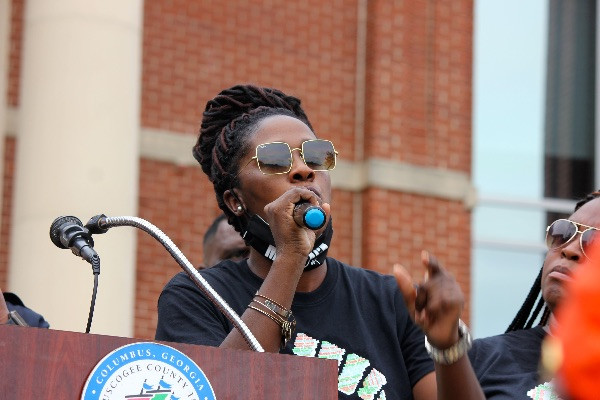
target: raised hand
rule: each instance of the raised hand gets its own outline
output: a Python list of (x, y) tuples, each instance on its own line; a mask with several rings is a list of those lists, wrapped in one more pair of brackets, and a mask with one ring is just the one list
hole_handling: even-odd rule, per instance
[(458, 323), (464, 304), (464, 296), (458, 284), (452, 275), (442, 267), (436, 258), (424, 250), (421, 254), (421, 258), (425, 271), (425, 276), (422, 282), (415, 284), (408, 272), (401, 264), (394, 265), (394, 275), (410, 313), (416, 324), (422, 328), (431, 344), (438, 349), (444, 349), (452, 346), (459, 340)]
[(306, 188), (300, 187), (295, 187), (290, 189), (272, 202), (266, 205), (264, 209), (266, 216), (266, 220), (269, 224), (276, 244), (278, 254), (292, 254), (297, 253), (305, 258), (312, 249), (316, 238), (324, 231), (325, 227), (315, 231), (297, 225), (293, 218), (293, 210), (296, 204), (301, 201), (305, 201), (317, 206), (321, 206), (328, 217), (331, 209), (329, 203), (322, 203), (318, 195), (314, 192)]

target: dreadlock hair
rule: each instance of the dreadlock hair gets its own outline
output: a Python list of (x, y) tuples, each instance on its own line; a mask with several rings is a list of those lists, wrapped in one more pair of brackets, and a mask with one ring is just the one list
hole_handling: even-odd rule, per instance
[(222, 91), (214, 98), (207, 102), (203, 116), (199, 136), (193, 148), (193, 156), (199, 163), (213, 185), (218, 205), (228, 218), (228, 222), (239, 232), (243, 230), (246, 223), (244, 218), (236, 216), (225, 204), (223, 197), (224, 192), (238, 186), (239, 161), (248, 149), (249, 136), (255, 132), (260, 121), (270, 116), (283, 115), (297, 118), (313, 130), (298, 98), (288, 95), (276, 89), (259, 87), (251, 85), (237, 85)]
[[(539, 321), (539, 325), (546, 325), (550, 316), (551, 312), (547, 306), (544, 307), (545, 303), (541, 290), (541, 282), (543, 267), (542, 266), (524, 302), (506, 331), (507, 332), (531, 328), (543, 307), (544, 311)], [(585, 204), (592, 200), (600, 197), (600, 191), (594, 191), (577, 202), (574, 211), (575, 212)]]

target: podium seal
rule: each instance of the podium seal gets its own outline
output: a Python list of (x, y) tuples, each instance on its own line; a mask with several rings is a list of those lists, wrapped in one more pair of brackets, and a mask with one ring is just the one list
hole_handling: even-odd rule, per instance
[(181, 399), (192, 400), (216, 400), (214, 392), (206, 376), (196, 363), (184, 354), (172, 347), (157, 343), (149, 342), (138, 342), (121, 347), (106, 355), (94, 368), (88, 377), (83, 389), (81, 400), (177, 400)]

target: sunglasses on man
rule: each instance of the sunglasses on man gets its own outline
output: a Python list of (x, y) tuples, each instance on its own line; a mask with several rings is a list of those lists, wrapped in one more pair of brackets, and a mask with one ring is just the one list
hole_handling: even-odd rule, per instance
[[(593, 247), (594, 241), (598, 239), (598, 228), (585, 225), (566, 219), (558, 219), (546, 228), (546, 246), (551, 250), (565, 246), (569, 243), (580, 233), (579, 245), (584, 256), (589, 259), (591, 247)], [(579, 227), (586, 228), (579, 231)]]
[(256, 154), (248, 163), (256, 160), (260, 171), (266, 175), (285, 174), (291, 172), (293, 161), (292, 151), (298, 150), (305, 164), (314, 171), (326, 171), (333, 170), (336, 165), (336, 159), (337, 153), (331, 141), (322, 139), (305, 140), (299, 148), (291, 148), (286, 142), (274, 142), (259, 144), (256, 148)]

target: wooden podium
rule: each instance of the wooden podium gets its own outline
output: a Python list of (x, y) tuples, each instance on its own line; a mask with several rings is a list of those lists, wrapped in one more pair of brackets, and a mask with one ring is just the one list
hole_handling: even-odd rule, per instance
[[(80, 399), (87, 378), (100, 360), (118, 347), (145, 340), (25, 327), (0, 325), (0, 399)], [(183, 353), (198, 365), (212, 385), (216, 399), (337, 399), (337, 361), (249, 351), (220, 349), (211, 347), (161, 342)]]

